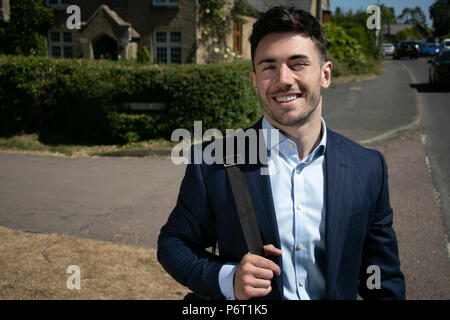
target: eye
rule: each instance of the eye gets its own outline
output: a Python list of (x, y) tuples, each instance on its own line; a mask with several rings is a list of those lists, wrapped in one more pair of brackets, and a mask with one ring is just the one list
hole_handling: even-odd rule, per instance
[(307, 66), (307, 64), (303, 62), (299, 62), (292, 64), (290, 67), (291, 69), (296, 70), (300, 69), (306, 66)]
[(274, 69), (275, 69), (275, 66), (271, 65), (268, 66), (263, 68), (263, 71)]

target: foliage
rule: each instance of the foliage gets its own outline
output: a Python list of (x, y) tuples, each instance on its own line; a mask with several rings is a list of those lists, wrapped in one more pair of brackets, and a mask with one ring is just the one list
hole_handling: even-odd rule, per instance
[[(368, 15), (366, 11), (358, 10), (354, 12), (350, 10), (344, 13), (339, 7), (335, 9), (335, 13), (332, 17), (332, 23), (342, 28), (344, 33), (357, 41), (366, 59), (370, 57), (376, 59), (379, 57), (379, 51), (380, 53), (379, 45), (376, 44), (376, 39), (375, 30), (371, 30), (366, 27)], [(382, 13), (387, 11), (387, 17), (390, 17), (388, 21), (393, 21), (395, 18), (392, 18), (393, 8), (389, 8), (381, 6)], [(382, 24), (384, 23), (382, 18)]]
[(148, 64), (152, 63), (152, 58), (150, 53), (147, 47), (144, 45), (142, 50), (139, 55), (139, 59), (138, 60), (143, 63)]
[(234, 0), (234, 5), (232, 11), (232, 15), (234, 20), (238, 19), (238, 15), (247, 16), (255, 18), (259, 18), (261, 14), (257, 10), (253, 8), (244, 0), (236, 0), (235, 2)]
[(418, 24), (425, 25), (426, 23), (426, 18), (420, 7), (416, 6), (418, 7), (412, 8), (405, 7), (402, 12), (398, 17), (399, 22), (403, 24), (414, 24), (414, 25)]
[(444, 34), (445, 35), (449, 33), (450, 27), (450, 17), (449, 13), (450, 9), (450, 5), (448, 0), (437, 0), (429, 9), (430, 18), (433, 18), (434, 37), (438, 37), (445, 38)]
[(231, 53), (229, 57), (230, 50), (229, 47), (227, 52), (226, 36), (233, 30), (231, 29), (232, 23), (232, 17), (229, 8), (226, 8), (225, 4), (225, 0), (199, 0), (199, 23), (201, 30), (201, 38), (198, 40), (207, 48), (209, 63), (219, 62), (231, 57)]
[[(222, 130), (247, 126), (258, 118), (260, 114), (259, 103), (248, 74), (251, 70), (251, 62), (224, 63), (203, 65), (163, 66), (154, 65), (148, 66), (139, 63), (61, 59), (2, 56), (0, 60), (0, 134), (39, 133), (42, 140), (48, 143), (70, 142), (75, 143), (123, 143), (159, 137), (170, 138), (172, 130), (182, 127), (193, 131), (193, 120), (203, 120), (203, 128), (215, 128)], [(161, 111), (135, 111), (125, 108), (125, 104), (130, 102), (161, 102), (166, 104), (166, 109)]]
[(394, 40), (396, 42), (403, 40), (411, 40), (420, 39), (422, 36), (420, 32), (418, 31), (416, 27), (412, 27), (410, 28), (406, 28), (400, 31), (395, 35)]
[(9, 54), (38, 55), (47, 55), (46, 35), (53, 22), (53, 10), (44, 6), (44, 2), (40, 0), (19, 0), (10, 2), (10, 7), (11, 17), (9, 22), (0, 21), (0, 53)]
[(395, 11), (394, 7), (388, 7), (382, 4), (380, 5), (381, 13), (380, 11), (381, 17), (381, 23), (382, 25), (393, 24), (397, 24), (397, 20), (396, 18)]
[(363, 66), (367, 63), (367, 59), (358, 41), (347, 34), (344, 28), (332, 23), (325, 23), (324, 28), (328, 45), (328, 58), (336, 65), (335, 73), (339, 74), (339, 70), (347, 69), (348, 70), (355, 73), (361, 73)]

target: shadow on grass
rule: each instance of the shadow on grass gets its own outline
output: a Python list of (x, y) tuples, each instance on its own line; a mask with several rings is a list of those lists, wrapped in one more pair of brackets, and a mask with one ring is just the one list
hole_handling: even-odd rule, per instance
[(43, 144), (51, 146), (64, 145), (81, 145), (89, 147), (92, 146), (118, 144), (110, 140), (104, 138), (100, 138), (95, 136), (89, 137), (82, 135), (76, 135), (64, 133), (49, 130), (45, 130), (38, 134), (38, 140)]

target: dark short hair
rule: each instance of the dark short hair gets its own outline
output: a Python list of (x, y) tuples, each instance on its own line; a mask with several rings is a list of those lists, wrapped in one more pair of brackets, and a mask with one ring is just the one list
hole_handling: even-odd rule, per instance
[(252, 33), (249, 39), (251, 46), (251, 54), (253, 66), (254, 66), (255, 51), (262, 38), (271, 33), (278, 33), (295, 32), (311, 38), (318, 52), (321, 63), (326, 62), (327, 50), (327, 45), (323, 28), (319, 21), (309, 13), (303, 10), (293, 7), (284, 7), (278, 6), (272, 8), (267, 11), (254, 23)]

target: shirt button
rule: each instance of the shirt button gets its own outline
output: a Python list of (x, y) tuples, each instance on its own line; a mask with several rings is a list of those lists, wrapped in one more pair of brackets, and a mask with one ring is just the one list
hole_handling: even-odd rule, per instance
[(298, 203), (296, 207), (297, 209), (297, 210), (301, 211), (302, 209), (301, 205), (299, 204)]
[(302, 243), (300, 243), (297, 245), (297, 249), (299, 250), (302, 250), (303, 246)]
[(301, 170), (298, 166), (296, 169), (296, 173), (299, 174), (301, 173)]
[(299, 283), (300, 288), (301, 287), (304, 287), (305, 283), (304, 279), (303, 281), (302, 279)]

